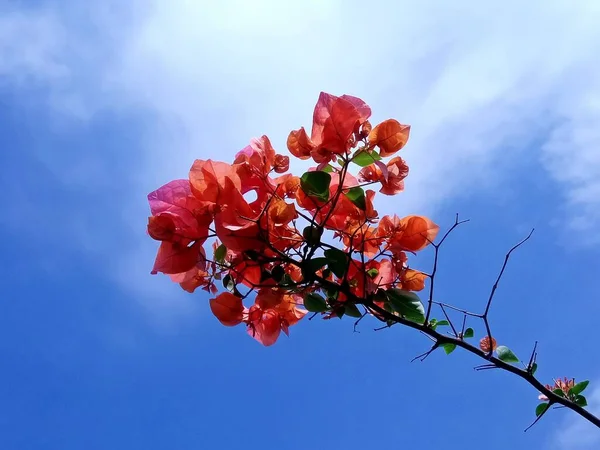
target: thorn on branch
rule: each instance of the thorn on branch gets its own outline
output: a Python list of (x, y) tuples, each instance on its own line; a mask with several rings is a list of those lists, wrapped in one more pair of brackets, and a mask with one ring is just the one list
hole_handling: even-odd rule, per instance
[(360, 333), (361, 332), (356, 329), (359, 323), (367, 314), (368, 313), (364, 313), (361, 317), (356, 320), (353, 327), (353, 332), (358, 333)]
[(427, 351), (419, 355), (418, 355), (411, 360), (411, 363), (417, 360), (418, 359), (422, 362), (434, 351), (439, 347), (439, 343), (438, 342), (434, 342), (436, 343)]
[(429, 277), (430, 281), (429, 294), (427, 308), (425, 316), (425, 323), (428, 323), (429, 321), (433, 303), (434, 286), (435, 280), (435, 276), (437, 272), (438, 264), (439, 251), (441, 246), (453, 230), (459, 225), (467, 221), (459, 221), (459, 216), (457, 212), (455, 222), (451, 228), (445, 233), (440, 242), (436, 244), (427, 238), (427, 241), (433, 246), (434, 250), (434, 259), (432, 271)]
[(440, 307), (453, 332), (455, 337), (458, 337), (458, 334), (456, 329), (453, 324), (444, 307), (441, 303), (440, 306)]
[(524, 431), (525, 432), (526, 432), (534, 426), (550, 409), (550, 407), (554, 404), (551, 402), (549, 402), (548, 405), (544, 411), (540, 414), (537, 417)]
[(526, 370), (533, 375), (532, 372), (533, 364), (537, 363), (536, 362), (537, 354), (537, 349), (538, 341), (535, 341), (533, 350), (532, 351)]
[(494, 284), (490, 293), (483, 316), (487, 317), (494, 295), (500, 281), (507, 266), (507, 264), (512, 253), (514, 251), (518, 248), (528, 240), (529, 240), (531, 236), (535, 229), (532, 229), (528, 235), (528, 236), (523, 239), (515, 245), (509, 250), (505, 256), (504, 262), (495, 283)]

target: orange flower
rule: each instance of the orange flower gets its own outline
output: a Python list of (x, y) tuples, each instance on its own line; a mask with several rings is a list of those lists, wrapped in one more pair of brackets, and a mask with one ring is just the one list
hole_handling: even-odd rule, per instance
[(289, 165), (290, 161), (288, 156), (277, 154), (276, 156), (275, 154), (274, 165), (274, 171), (277, 173), (282, 173), (286, 172), (289, 168)]
[(411, 269), (405, 269), (401, 275), (401, 279), (402, 289), (412, 291), (419, 291), (424, 289), (425, 285), (425, 280), (427, 279), (427, 275), (419, 271)]
[(195, 160), (189, 172), (189, 181), (192, 193), (198, 200), (216, 204), (222, 203), (219, 201), (224, 199), (222, 193), (226, 180), (229, 180), (237, 190), (241, 190), (242, 184), (240, 179), (232, 165), (222, 162), (217, 162), (210, 160)]
[(282, 329), (287, 336), (289, 327), (296, 324), (308, 311), (297, 308), (302, 301), (300, 296), (286, 294), (277, 289), (264, 288), (259, 290), (255, 303), (249, 310), (246, 322), (248, 326), (247, 333), (266, 347), (275, 343), (279, 336)]
[(244, 311), (244, 307), (241, 298), (238, 297), (229, 292), (223, 292), (216, 297), (210, 300), (210, 307), (212, 312), (221, 323), (226, 326), (235, 326), (242, 322)]
[(315, 148), (315, 146), (308, 136), (304, 128), (303, 127), (298, 130), (290, 132), (287, 141), (287, 147), (291, 154), (300, 159), (308, 159), (311, 157), (311, 153)]
[(399, 157), (393, 157), (387, 164), (387, 172), (388, 174), (387, 179), (382, 180), (382, 187), (379, 191), (386, 195), (395, 195), (404, 190), (404, 179), (407, 177), (409, 169), (405, 161)]
[(368, 140), (371, 145), (376, 145), (380, 150), (380, 156), (385, 157), (392, 155), (404, 147), (409, 138), (410, 126), (401, 124), (397, 121), (393, 119), (388, 119), (379, 124), (369, 133)]
[(261, 174), (268, 174), (273, 166), (276, 164), (276, 154), (269, 139), (265, 134), (260, 138), (253, 138), (248, 146), (237, 153), (233, 164), (241, 164), (245, 163), (256, 169)]
[(488, 353), (495, 350), (497, 346), (497, 343), (494, 337), (491, 338), (491, 346), (490, 344), (490, 340), (488, 336), (486, 336), (480, 340), (480, 349), (485, 352)]
[[(554, 380), (554, 385), (544, 385), (548, 390), (553, 391), (559, 388), (567, 397), (569, 391), (575, 384), (575, 378), (569, 379), (565, 377), (562, 379), (558, 379)], [(537, 397), (542, 401), (548, 401), (548, 397), (542, 394)]]
[[(327, 171), (328, 195), (309, 195), (312, 181), (289, 174), (290, 157), (276, 153), (267, 135), (252, 139), (249, 144), (237, 153), (232, 164), (210, 160), (195, 160), (186, 179), (173, 181), (148, 195), (151, 212), (147, 227), (148, 234), (160, 243), (152, 273), (165, 272), (186, 291), (192, 292), (199, 287), (214, 294), (209, 303), (212, 312), (223, 325), (234, 326), (243, 323), (251, 336), (264, 345), (272, 345), (308, 312), (302, 308), (304, 294), (318, 288), (300, 267), (302, 255), (324, 250), (317, 238), (326, 229), (342, 242), (350, 260), (342, 280), (337, 269), (323, 265), (312, 270), (332, 283), (348, 283), (352, 294), (360, 297), (369, 296), (380, 302), (379, 290), (394, 287), (416, 291), (424, 288), (426, 274), (408, 268), (407, 253), (421, 250), (435, 238), (439, 228), (429, 219), (420, 216), (396, 217), (384, 216), (377, 225), (379, 216), (374, 207), (375, 190), (366, 189), (362, 182), (382, 184), (378, 192), (391, 196), (402, 191), (409, 168), (402, 158), (394, 157), (386, 163), (375, 154), (377, 149), (381, 157), (391, 156), (407, 143), (410, 127), (389, 118), (373, 128), (368, 120), (372, 110), (362, 99), (347, 95), (337, 96), (321, 92), (315, 106), (310, 137), (303, 127), (290, 133), (287, 142), (289, 153), (300, 159), (311, 159), (319, 165), (308, 170)], [(359, 179), (347, 172), (345, 165), (349, 156), (360, 143), (361, 151), (371, 152), (374, 163), (360, 171)], [(337, 295), (338, 306), (330, 302), (326, 317), (341, 316), (349, 296), (348, 292)], [(212, 260), (206, 258), (204, 243), (213, 238)], [(255, 294), (253, 307), (245, 308), (242, 299)], [(309, 224), (308, 233), (296, 229), (298, 220)], [(222, 281), (227, 292), (217, 293), (216, 280)], [(313, 185), (321, 194), (326, 187), (321, 181)]]

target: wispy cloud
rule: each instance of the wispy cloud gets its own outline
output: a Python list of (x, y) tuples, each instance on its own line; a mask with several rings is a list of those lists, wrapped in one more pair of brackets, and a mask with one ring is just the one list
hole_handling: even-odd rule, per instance
[[(560, 427), (553, 438), (552, 444), (556, 450), (595, 450), (600, 448), (600, 433), (597, 427), (589, 423), (583, 419), (571, 413)], [(588, 405), (587, 409), (595, 415), (600, 415), (600, 388), (595, 388), (587, 397)]]
[[(508, 1), (497, 7), (471, 2), (375, 2), (366, 7), (364, 2), (310, 1), (293, 4), (266, 0), (249, 3), (242, 1), (203, 2), (158, 0), (132, 3), (119, 16), (91, 2), (76, 7), (77, 17), (85, 17), (83, 26), (66, 7), (6, 14), (0, 23), (1, 42), (11, 42), (0, 47), (0, 73), (23, 84), (24, 72), (47, 84), (54, 107), (85, 119), (100, 111), (134, 114), (145, 120), (136, 144), (123, 160), (131, 169), (132, 187), (121, 199), (124, 219), (135, 229), (143, 229), (144, 211), (143, 194), (161, 183), (184, 174), (194, 157), (229, 158), (253, 136), (267, 133), (282, 151), (287, 130), (309, 124), (312, 107), (320, 90), (358, 95), (372, 105), (378, 120), (393, 116), (413, 126), (412, 141), (404, 153), (412, 168), (401, 211), (431, 212), (450, 199), (502, 185), (510, 169), (523, 169), (522, 160), (542, 165), (560, 188), (561, 216), (589, 242), (599, 242), (600, 208), (600, 132), (593, 122), (600, 112), (600, 67), (594, 47), (600, 38), (600, 7), (596, 1), (576, 2)], [(140, 251), (146, 256), (152, 244), (135, 243), (124, 260), (129, 265)], [(16, 40), (33, 29), (35, 39)]]

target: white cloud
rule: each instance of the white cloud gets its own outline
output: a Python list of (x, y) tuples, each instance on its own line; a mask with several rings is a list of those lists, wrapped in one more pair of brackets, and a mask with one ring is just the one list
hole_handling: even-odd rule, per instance
[[(600, 448), (600, 432), (596, 426), (588, 422), (584, 419), (568, 411), (569, 415), (555, 434), (553, 444), (556, 450), (595, 450)], [(596, 388), (587, 396), (588, 404), (587, 409), (595, 415), (600, 415), (600, 388)]]
[[(228, 159), (253, 136), (267, 133), (282, 152), (288, 130), (310, 123), (312, 108), (320, 90), (361, 96), (372, 106), (377, 120), (393, 116), (413, 126), (411, 142), (404, 154), (412, 169), (405, 194), (401, 197), (400, 210), (430, 213), (448, 199), (500, 185), (507, 172), (534, 158), (558, 184), (563, 212), (573, 229), (584, 231), (590, 242), (599, 241), (600, 209), (600, 132), (594, 122), (600, 110), (600, 66), (594, 46), (600, 39), (600, 4), (595, 1), (507, 1), (497, 6), (484, 6), (479, 2), (374, 2), (310, 1), (293, 3), (271, 0), (210, 2), (186, 0), (131, 2), (126, 10), (120, 2), (76, 7), (77, 17), (86, 17), (77, 27), (67, 8), (51, 13), (11, 13), (0, 20), (0, 35), (13, 44), (0, 46), (0, 55), (22, 53), (0, 67), (0, 73), (19, 78), (24, 71), (62, 88), (51, 91), (55, 104), (68, 105), (83, 118), (98, 110), (135, 111), (150, 118), (144, 134), (138, 137), (143, 151), (136, 155), (135, 190), (123, 200), (126, 220), (139, 230), (143, 226), (145, 206), (141, 204), (142, 194), (171, 178), (183, 176), (195, 156)], [(38, 30), (24, 44), (9, 37), (28, 34), (28, 30)], [(101, 24), (90, 35), (93, 22)], [(137, 254), (138, 243), (131, 248)]]
[(0, 75), (9, 76), (12, 83), (23, 84), (34, 81), (53, 81), (68, 75), (68, 70), (62, 63), (65, 40), (65, 31), (55, 17), (45, 12), (36, 12), (32, 15), (16, 11), (9, 14), (0, 15), (0, 64)]

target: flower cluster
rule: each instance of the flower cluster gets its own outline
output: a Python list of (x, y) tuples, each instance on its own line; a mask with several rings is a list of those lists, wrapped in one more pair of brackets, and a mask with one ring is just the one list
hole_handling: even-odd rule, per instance
[[(210, 304), (211, 311), (224, 326), (245, 324), (249, 334), (264, 345), (270, 345), (309, 312), (321, 313), (326, 318), (348, 315), (358, 317), (374, 311), (368, 305), (376, 305), (396, 315), (423, 322), (423, 305), (407, 293), (423, 289), (427, 275), (408, 267), (408, 254), (420, 251), (434, 240), (439, 227), (423, 216), (379, 216), (373, 205), (376, 190), (385, 195), (395, 195), (403, 190), (408, 167), (403, 159), (394, 155), (408, 142), (410, 127), (390, 118), (373, 127), (369, 121), (371, 110), (360, 98), (321, 93), (315, 108), (310, 137), (303, 127), (291, 132), (287, 141), (289, 153), (298, 159), (312, 159), (316, 165), (300, 176), (289, 173), (290, 157), (276, 152), (267, 136), (255, 139), (237, 154), (231, 164), (209, 160), (195, 160), (186, 179), (171, 181), (148, 195), (151, 213), (148, 223), (148, 234), (160, 243), (152, 273), (166, 273), (188, 293), (200, 288), (213, 294)], [(354, 165), (359, 169), (355, 176), (349, 172)], [(249, 308), (243, 304), (250, 298), (254, 301)], [(223, 286), (220, 293), (217, 281)]]

